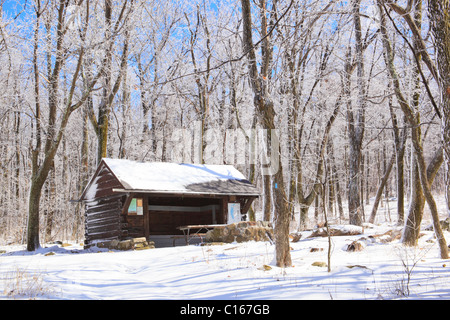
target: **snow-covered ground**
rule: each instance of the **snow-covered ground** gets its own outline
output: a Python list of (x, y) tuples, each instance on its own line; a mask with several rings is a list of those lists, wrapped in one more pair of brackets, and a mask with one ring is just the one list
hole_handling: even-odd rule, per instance
[[(357, 252), (347, 252), (346, 247), (354, 240), (374, 234), (381, 234), (393, 227), (388, 224), (365, 227), (363, 235), (332, 237), (331, 273), (325, 267), (313, 266), (314, 262), (327, 262), (328, 238), (307, 238), (308, 232), (304, 233), (300, 241), (291, 243), (293, 268), (277, 268), (274, 263), (274, 246), (268, 242), (253, 242), (208, 246), (182, 246), (135, 251), (111, 251), (95, 248), (85, 250), (79, 245), (74, 244), (64, 247), (60, 245), (48, 245), (34, 253), (27, 252), (24, 246), (1, 246), (0, 250), (7, 251), (0, 255), (0, 299), (34, 298), (39, 299), (222, 299), (230, 300), (309, 299), (450, 299), (450, 260), (440, 260), (438, 246), (431, 231), (424, 231), (417, 248), (404, 248), (397, 240), (387, 243), (379, 241), (366, 243), (364, 250)], [(450, 244), (450, 233), (446, 232), (446, 239)]]
[[(347, 246), (355, 240), (381, 234), (396, 228), (395, 200), (379, 208), (375, 225), (366, 224), (362, 235), (332, 237), (331, 272), (324, 266), (315, 266), (316, 262), (327, 263), (328, 239), (322, 237), (308, 238), (312, 231), (303, 232), (300, 241), (291, 243), (292, 268), (279, 268), (275, 266), (275, 246), (268, 242), (253, 242), (203, 246), (193, 245), (151, 249), (138, 251), (111, 251), (94, 247), (86, 250), (79, 244), (69, 242), (69, 246), (47, 244), (35, 252), (27, 252), (24, 245), (0, 245), (0, 299), (113, 300), (146, 300), (151, 299), (174, 300), (236, 300), (240, 301), (261, 300), (300, 300), (407, 299), (450, 299), (450, 259), (440, 259), (438, 245), (434, 237), (434, 232), (425, 230), (432, 221), (426, 207), (418, 246), (414, 248), (403, 247), (398, 239), (385, 243), (382, 236), (374, 240), (363, 240), (364, 250), (357, 252), (347, 252)], [(438, 204), (441, 209), (445, 207), (443, 197), (437, 197)], [(450, 245), (450, 232), (445, 231), (446, 241)], [(370, 212), (372, 203), (365, 206), (366, 215)], [(443, 219), (445, 219), (445, 210), (440, 210)], [(335, 219), (334, 224), (341, 223)]]

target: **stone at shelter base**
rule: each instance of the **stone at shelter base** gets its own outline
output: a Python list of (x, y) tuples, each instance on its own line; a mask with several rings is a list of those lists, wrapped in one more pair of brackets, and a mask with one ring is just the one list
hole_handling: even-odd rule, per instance
[(205, 242), (219, 242), (228, 243), (237, 242), (239, 243), (249, 241), (272, 241), (273, 237), (273, 229), (270, 222), (264, 221), (244, 221), (230, 224), (216, 227), (212, 230), (208, 231), (205, 236)]

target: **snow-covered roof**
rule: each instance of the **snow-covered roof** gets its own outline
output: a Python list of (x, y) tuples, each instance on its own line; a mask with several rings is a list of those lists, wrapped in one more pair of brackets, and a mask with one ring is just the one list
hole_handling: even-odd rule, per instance
[(120, 159), (103, 158), (102, 162), (108, 167), (111, 172), (118, 180), (124, 189), (116, 189), (116, 191), (128, 191), (152, 193), (179, 193), (220, 194), (259, 195), (257, 188), (246, 179), (244, 175), (231, 165), (209, 165), (178, 163), (156, 162), (142, 162)]

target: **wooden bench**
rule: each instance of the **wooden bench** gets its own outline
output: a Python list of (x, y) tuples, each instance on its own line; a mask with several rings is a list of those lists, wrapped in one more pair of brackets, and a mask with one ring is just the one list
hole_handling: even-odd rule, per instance
[(186, 238), (184, 235), (176, 235), (172, 236), (169, 238), (173, 239), (173, 247), (175, 247), (175, 243), (177, 239)]
[(185, 239), (186, 243), (188, 246), (191, 239), (191, 238), (195, 237), (200, 238), (202, 244), (203, 242), (203, 240), (206, 235), (206, 233), (193, 233), (195, 234), (183, 235), (175, 235), (171, 236), (171, 239), (173, 239), (173, 245), (175, 248), (175, 243), (177, 239)]
[(190, 236), (193, 237), (199, 237), (201, 241), (202, 244), (203, 242), (203, 240), (206, 235), (206, 233), (196, 233)]

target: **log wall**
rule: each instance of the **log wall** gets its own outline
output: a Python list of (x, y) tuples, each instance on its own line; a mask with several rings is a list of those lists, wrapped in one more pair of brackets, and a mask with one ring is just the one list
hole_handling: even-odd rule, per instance
[(113, 193), (113, 188), (120, 188), (121, 186), (117, 180), (109, 171), (106, 167), (102, 167), (99, 171), (97, 176), (90, 186), (88, 192), (90, 196), (85, 202), (85, 244), (89, 244), (96, 240), (104, 240), (119, 239), (122, 235), (122, 223), (121, 216), (123, 205), (125, 198), (124, 194)]

